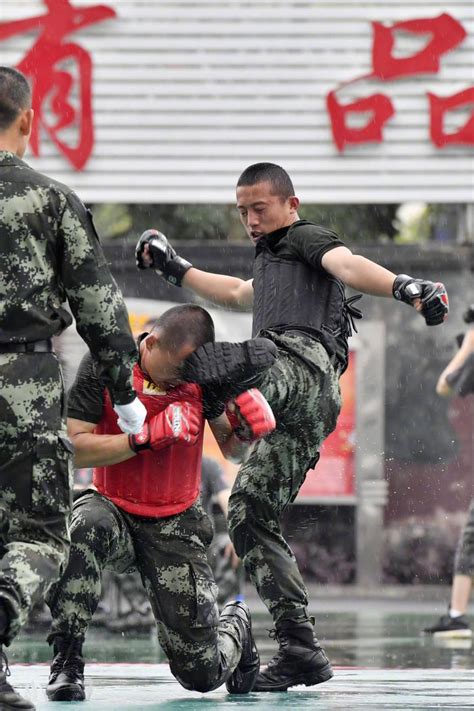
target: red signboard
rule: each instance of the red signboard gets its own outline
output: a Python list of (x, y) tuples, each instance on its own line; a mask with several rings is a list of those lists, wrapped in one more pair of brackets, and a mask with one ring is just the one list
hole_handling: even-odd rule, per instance
[(306, 499), (321, 498), (338, 498), (353, 497), (355, 493), (355, 440), (356, 418), (356, 381), (355, 376), (356, 352), (351, 351), (348, 368), (341, 378), (340, 382), (342, 394), (342, 409), (338, 419), (336, 430), (325, 440), (321, 449), (321, 457), (316, 467), (308, 472), (306, 479), (299, 493), (297, 501), (302, 502)]

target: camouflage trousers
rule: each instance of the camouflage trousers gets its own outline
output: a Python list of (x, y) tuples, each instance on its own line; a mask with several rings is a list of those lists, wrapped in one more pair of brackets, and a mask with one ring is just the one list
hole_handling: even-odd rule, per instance
[(72, 449), (65, 430), (63, 381), (56, 355), (50, 353), (0, 354), (0, 600), (6, 609), (9, 620), (8, 629), (0, 635), (0, 643), (9, 644), (25, 621), (31, 609), (45, 594), (49, 587), (60, 575), (68, 554), (69, 542), (68, 521), (71, 507)]
[[(274, 411), (278, 427), (269, 435), (255, 443), (248, 457), (239, 470), (229, 501), (229, 530), (238, 556), (243, 559), (246, 569), (260, 596), (276, 622), (282, 618), (291, 616), (305, 609), (308, 603), (307, 591), (292, 551), (283, 537), (279, 520), (282, 512), (296, 497), (308, 470), (314, 466), (319, 458), (319, 449), (323, 441), (335, 428), (341, 402), (337, 371), (333, 367), (325, 348), (315, 341), (299, 336), (285, 335), (272, 338), (279, 347), (279, 355), (259, 387)], [(295, 354), (295, 349), (302, 354), (304, 360)]]
[(468, 517), (459, 541), (456, 553), (454, 569), (455, 574), (470, 576), (474, 576), (474, 497), (470, 505)]
[(204, 692), (216, 688), (226, 681), (239, 662), (241, 653), (240, 635), (237, 624), (228, 620), (218, 621), (217, 590), (207, 558), (207, 552), (213, 533), (211, 521), (198, 502), (180, 514), (164, 518), (146, 518), (126, 513), (98, 492), (88, 490), (74, 502), (71, 524), (71, 547), (68, 565), (61, 579), (51, 590), (47, 600), (53, 619), (49, 642), (58, 634), (83, 639), (100, 599), (102, 570), (108, 569), (118, 573), (138, 569), (155, 617), (159, 642), (169, 661), (172, 673), (185, 688)]

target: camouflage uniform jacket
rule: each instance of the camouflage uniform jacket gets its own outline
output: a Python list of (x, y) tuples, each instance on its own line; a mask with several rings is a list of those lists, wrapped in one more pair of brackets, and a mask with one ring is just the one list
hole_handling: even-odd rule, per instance
[(35, 171), (12, 153), (0, 150), (0, 343), (23, 343), (46, 339), (59, 334), (73, 322), (70, 314), (62, 305), (66, 299), (77, 322), (77, 329), (98, 362), (101, 381), (112, 391), (115, 402), (124, 403), (132, 401), (131, 366), (136, 359), (136, 347), (130, 331), (127, 312), (121, 293), (109, 270), (89, 212), (71, 189)]

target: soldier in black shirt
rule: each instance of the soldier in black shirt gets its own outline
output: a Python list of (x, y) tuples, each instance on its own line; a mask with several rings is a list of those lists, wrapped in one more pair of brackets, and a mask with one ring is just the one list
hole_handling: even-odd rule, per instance
[(139, 240), (136, 253), (138, 267), (152, 267), (170, 283), (192, 289), (201, 297), (227, 307), (253, 308), (253, 334), (267, 337), (278, 346), (279, 356), (258, 387), (270, 403), (277, 421), (277, 430), (256, 445), (240, 469), (229, 501), (229, 526), (234, 545), (260, 595), (273, 617), (280, 646), (278, 653), (258, 676), (254, 691), (283, 691), (296, 684), (314, 685), (332, 677), (331, 664), (314, 636), (312, 622), (307, 612), (307, 592), (293, 555), (282, 535), (279, 520), (283, 509), (295, 499), (308, 471), (318, 461), (321, 443), (335, 428), (340, 406), (339, 377), (347, 365), (347, 338), (351, 335), (352, 319), (362, 316), (352, 303), (359, 297), (345, 298), (344, 285), (377, 296), (394, 297), (415, 307), (430, 326), (442, 323), (448, 312), (447, 295), (443, 285), (392, 273), (374, 262), (352, 253), (334, 232), (298, 218), (299, 202), (288, 174), (279, 166), (269, 163), (258, 163), (247, 168), (237, 182), (237, 205), (242, 223), (255, 247), (254, 278), (248, 281), (201, 271), (176, 254), (164, 235), (154, 230), (147, 231)]

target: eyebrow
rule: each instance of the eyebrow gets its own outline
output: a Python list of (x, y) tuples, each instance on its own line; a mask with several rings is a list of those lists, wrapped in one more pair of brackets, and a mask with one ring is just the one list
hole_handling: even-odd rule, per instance
[(238, 202), (236, 206), (239, 210), (240, 208), (255, 207), (261, 205), (265, 205), (267, 204), (266, 201), (261, 200), (263, 201), (258, 201), (254, 203), (253, 203), (249, 206), (243, 205), (239, 205)]

